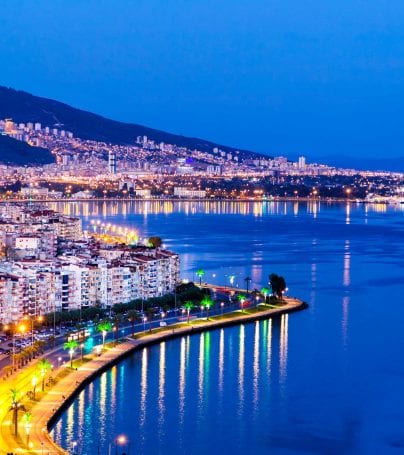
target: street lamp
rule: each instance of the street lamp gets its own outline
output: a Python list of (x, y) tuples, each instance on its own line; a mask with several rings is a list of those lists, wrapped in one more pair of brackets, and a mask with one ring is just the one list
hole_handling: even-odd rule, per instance
[(118, 445), (121, 446), (125, 446), (127, 443), (128, 447), (128, 454), (126, 455), (129, 455), (129, 447), (128, 438), (124, 435), (120, 435), (114, 439), (114, 441), (109, 443), (108, 450), (108, 455), (111, 455), (112, 445), (114, 442), (115, 444), (115, 455), (118, 455)]
[(144, 331), (145, 333), (145, 325), (147, 321), (147, 317), (144, 317), (143, 319)]
[(80, 344), (81, 352), (81, 360), (83, 363), (83, 353), (84, 343), (82, 343)]
[(62, 359), (62, 357), (58, 357), (58, 367), (59, 369)]
[(223, 317), (223, 314), (224, 302), (222, 302), (220, 303), (221, 309), (221, 314)]
[(33, 399), (35, 402), (35, 399), (36, 387), (38, 382), (38, 378), (35, 374), (32, 378), (31, 383), (33, 387)]
[(28, 412), (24, 414), (24, 427), (26, 432), (27, 438), (27, 446), (29, 446), (29, 439), (31, 427), (32, 427), (31, 420), (32, 415)]

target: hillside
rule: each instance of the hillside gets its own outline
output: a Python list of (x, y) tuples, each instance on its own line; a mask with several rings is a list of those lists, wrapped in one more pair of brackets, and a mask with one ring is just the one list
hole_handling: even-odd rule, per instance
[[(232, 147), (225, 146), (201, 139), (182, 136), (169, 133), (139, 125), (115, 121), (83, 110), (77, 109), (61, 102), (32, 95), (26, 92), (0, 86), (0, 119), (11, 118), (16, 122), (41, 122), (43, 126), (63, 125), (63, 129), (73, 132), (76, 137), (118, 144), (133, 144), (138, 136), (145, 136), (157, 142), (162, 142), (174, 144), (204, 151), (212, 151), (213, 147), (218, 147), (225, 151), (231, 152), (236, 150)], [(247, 151), (240, 151), (240, 157), (253, 157), (262, 155)]]
[(42, 148), (29, 146), (26, 142), (19, 141), (4, 135), (0, 135), (0, 163), (14, 165), (39, 165), (51, 163), (56, 160), (49, 150)]

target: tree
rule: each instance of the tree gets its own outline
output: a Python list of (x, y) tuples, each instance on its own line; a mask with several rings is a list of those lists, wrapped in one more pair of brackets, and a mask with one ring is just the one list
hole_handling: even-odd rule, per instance
[(213, 305), (213, 301), (209, 297), (205, 297), (201, 302), (201, 307), (202, 305), (205, 309), (206, 307), (207, 315), (207, 321), (209, 318), (209, 310)]
[(184, 303), (184, 307), (187, 311), (187, 322), (189, 325), (190, 312), (194, 307), (193, 301), (189, 300)]
[(199, 279), (199, 283), (201, 287), (202, 282), (202, 278), (205, 274), (205, 273), (204, 269), (201, 268), (197, 270), (196, 275), (197, 275)]
[(286, 283), (285, 278), (274, 273), (273, 273), (269, 275), (269, 283), (271, 287), (272, 291), (272, 293), (276, 296), (281, 300), (282, 300), (283, 296), (283, 292), (285, 291), (286, 287)]
[(102, 321), (97, 325), (96, 329), (97, 331), (102, 333), (103, 342), (103, 346), (104, 346), (107, 333), (112, 330), (112, 324), (108, 321)]
[(148, 245), (151, 247), (156, 249), (161, 247), (162, 243), (162, 239), (159, 237), (157, 236), (153, 236), (148, 239)]
[(46, 359), (44, 358), (40, 360), (38, 364), (38, 368), (42, 378), (42, 392), (44, 391), (45, 377), (46, 374), (52, 367), (51, 363)]
[(74, 351), (78, 346), (79, 345), (77, 341), (75, 340), (72, 340), (65, 342), (63, 346), (64, 350), (68, 350), (69, 351), (70, 359), (70, 366), (72, 369), (72, 360), (74, 352)]
[(18, 432), (18, 412), (21, 411), (26, 412), (26, 410), (24, 406), (23, 406), (21, 402), (22, 398), (22, 395), (20, 391), (16, 389), (12, 389), (10, 390), (11, 396), (11, 406), (9, 410), (13, 412), (13, 416), (12, 420), (14, 424), (14, 435), (17, 436)]
[(269, 288), (265, 287), (264, 286), (261, 290), (261, 294), (264, 296), (265, 302), (266, 304), (267, 302), (268, 297), (270, 293), (270, 292)]

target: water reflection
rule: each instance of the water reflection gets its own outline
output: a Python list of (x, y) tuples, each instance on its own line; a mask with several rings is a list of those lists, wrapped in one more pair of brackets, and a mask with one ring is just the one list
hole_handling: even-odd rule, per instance
[(288, 345), (288, 314), (283, 314), (285, 315), (281, 315), (280, 332), (280, 349), (279, 353), (280, 367), (280, 380), (281, 384), (286, 378), (287, 374), (287, 367)]
[(238, 383), (239, 399), (238, 414), (241, 418), (243, 413), (244, 407), (244, 385), (245, 363), (245, 326), (241, 324), (240, 328), (239, 339), (239, 349), (238, 372)]
[(221, 398), (222, 397), (223, 391), (223, 387), (224, 365), (224, 329), (220, 329), (219, 348), (219, 352), (218, 361), (219, 359), (218, 368), (218, 387), (220, 394)]
[(344, 253), (344, 257), (343, 278), (343, 285), (346, 287), (350, 285), (351, 281), (350, 275), (351, 265), (351, 261), (350, 244), (349, 240), (345, 241)]
[(141, 377), (140, 401), (140, 415), (139, 424), (141, 428), (145, 425), (146, 417), (146, 411), (147, 389), (147, 382), (148, 360), (148, 348), (144, 348), (142, 356)]
[(186, 351), (186, 339), (182, 337), (180, 348), (180, 356), (179, 379), (179, 420), (181, 427), (184, 421), (185, 397), (185, 384), (186, 378), (185, 373)]
[(351, 204), (348, 202), (346, 205), (346, 213), (345, 224), (349, 225), (351, 220)]
[(164, 405), (165, 391), (165, 384), (166, 362), (166, 343), (162, 342), (160, 345), (159, 373), (159, 390), (158, 401), (159, 415), (159, 419), (160, 429), (164, 422), (165, 404)]
[(266, 374), (267, 378), (270, 378), (271, 374), (271, 366), (272, 346), (272, 319), (269, 319), (267, 326), (266, 340), (267, 342), (267, 355)]
[[(346, 239), (344, 247), (344, 255), (343, 276), (343, 280), (342, 285), (346, 288), (346, 292), (349, 292), (349, 287), (351, 283), (351, 260), (350, 241)], [(349, 307), (350, 297), (346, 294), (342, 299), (342, 328), (343, 342), (345, 346), (347, 339), (348, 324), (349, 312)]]
[(345, 346), (347, 342), (348, 326), (349, 309), (350, 297), (348, 296), (344, 296), (342, 300), (342, 328), (343, 342)]
[(258, 321), (255, 324), (254, 339), (254, 343), (253, 366), (253, 400), (254, 412), (256, 413), (258, 408), (259, 392), (259, 386), (258, 382), (259, 378), (259, 364), (260, 342), (260, 324)]
[[(190, 216), (201, 213), (206, 214), (217, 214), (252, 215), (256, 217), (261, 217), (265, 215), (286, 215), (291, 214), (298, 215), (301, 207), (306, 209), (307, 213), (311, 214), (315, 218), (320, 211), (321, 207), (321, 202), (317, 200), (284, 202), (272, 201), (259, 201), (254, 202), (240, 201), (179, 201), (138, 200), (134, 201), (115, 201), (49, 202), (48, 205), (52, 208), (60, 211), (66, 215), (71, 216), (76, 216), (106, 218), (112, 216), (121, 215), (124, 219), (129, 214), (138, 214), (147, 217), (148, 215), (181, 213)], [(382, 211), (386, 211), (386, 204), (374, 204), (370, 205), (366, 205), (366, 210)], [(350, 202), (347, 206), (350, 212)]]
[[(107, 395), (108, 391), (107, 382), (107, 373), (103, 373), (100, 378), (100, 391), (99, 389), (100, 401), (102, 403), (106, 403), (107, 401)], [(105, 435), (106, 431), (107, 415), (107, 411), (106, 407), (103, 407), (100, 411), (100, 423), (99, 421), (100, 429), (100, 433)]]
[(199, 403), (201, 403), (203, 398), (204, 384), (204, 360), (205, 356), (204, 345), (204, 341), (205, 333), (200, 334), (199, 349), (199, 356), (198, 377), (198, 395)]

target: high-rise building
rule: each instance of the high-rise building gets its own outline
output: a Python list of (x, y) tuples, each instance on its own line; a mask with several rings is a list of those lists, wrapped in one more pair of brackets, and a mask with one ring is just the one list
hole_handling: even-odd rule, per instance
[(109, 153), (108, 165), (108, 169), (110, 174), (116, 174), (117, 169), (116, 162), (116, 154), (114, 151), (110, 150)]
[(298, 168), (300, 169), (304, 169), (306, 166), (306, 158), (304, 156), (300, 156), (298, 159)]

